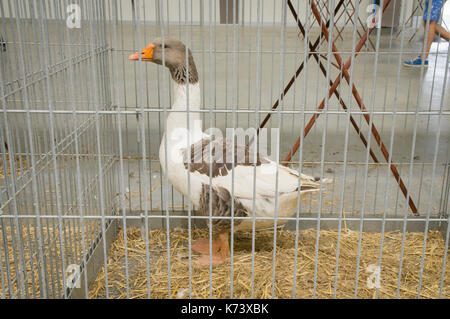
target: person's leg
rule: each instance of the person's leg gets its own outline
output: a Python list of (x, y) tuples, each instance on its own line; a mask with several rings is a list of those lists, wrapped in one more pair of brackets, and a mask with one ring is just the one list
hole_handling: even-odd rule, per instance
[(444, 28), (438, 23), (436, 23), (435, 28), (435, 33), (441, 37), (447, 40), (448, 41), (450, 41), (450, 32), (448, 31)]
[[(435, 34), (439, 31), (441, 31), (441, 35), (445, 38), (449, 35), (446, 30), (439, 26), (437, 22), (439, 20), (442, 8), (445, 1), (443, 0), (432, 0), (432, 6), (433, 7), (429, 8), (429, 4), (430, 0), (425, 0), (425, 8), (423, 18), (424, 22), (424, 26), (425, 32), (423, 42), (422, 49), (419, 55), (416, 59), (403, 62), (405, 66), (412, 67), (428, 66), (428, 61), (427, 61), (432, 42), (433, 42)], [(426, 29), (428, 19), (429, 21), (429, 26), (428, 30)]]
[[(432, 8), (431, 10), (430, 21), (434, 21), (435, 23), (435, 34), (439, 35), (444, 38), (448, 41), (450, 41), (450, 33), (444, 28), (439, 24), (440, 19), (443, 8), (446, 1), (447, 0), (433, 0)], [(424, 20), (428, 20), (425, 17), (425, 13), (424, 16)], [(429, 0), (426, 1), (429, 2)]]
[[(422, 57), (422, 53), (419, 55), (423, 58), (421, 59), (427, 60), (432, 43), (434, 39), (436, 26), (436, 22), (434, 21), (430, 21), (429, 26), (428, 32), (428, 36), (424, 36), (425, 53), (425, 57)], [(426, 31), (426, 25), (427, 21), (424, 21), (424, 28)], [(425, 44), (425, 40), (427, 40), (426, 46)]]

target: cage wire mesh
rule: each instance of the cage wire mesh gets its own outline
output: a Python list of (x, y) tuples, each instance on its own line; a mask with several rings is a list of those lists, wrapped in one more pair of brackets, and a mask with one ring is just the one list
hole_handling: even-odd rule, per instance
[[(1, 66), (0, 79), (1, 127), (0, 290), (2, 298), (163, 298), (274, 297), (403, 298), (407, 297), (450, 298), (448, 260), (449, 131), (449, 43), (435, 42), (430, 53), (430, 68), (403, 69), (403, 60), (422, 51), (422, 43), (408, 41), (408, 35), (393, 28), (367, 28), (369, 1), (251, 1), (153, 0), (64, 1), (0, 0)], [(330, 184), (320, 183), (320, 191), (301, 197), (296, 212), (281, 229), (276, 224), (265, 231), (231, 232), (231, 257), (218, 266), (197, 266), (191, 247), (196, 238), (213, 234), (206, 227), (207, 216), (199, 216), (188, 198), (174, 189), (160, 168), (159, 148), (166, 125), (166, 117), (175, 97), (169, 72), (151, 63), (128, 61), (128, 55), (145, 47), (157, 37), (179, 38), (192, 51), (200, 79), (201, 107), (200, 113), (204, 129), (257, 128), (265, 124), (271, 159), (306, 174), (332, 180)], [(407, 24), (411, 8), (403, 1), (397, 14)], [(377, 10), (399, 0), (383, 0)], [(291, 151), (297, 141), (298, 151)]]

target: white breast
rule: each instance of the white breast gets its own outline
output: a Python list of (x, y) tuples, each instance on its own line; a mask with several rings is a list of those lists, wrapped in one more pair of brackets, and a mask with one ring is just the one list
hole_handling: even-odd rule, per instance
[[(194, 206), (198, 205), (201, 182), (194, 177), (188, 176), (188, 172), (184, 165), (181, 150), (186, 148), (191, 144), (196, 142), (202, 138), (202, 124), (199, 112), (197, 112), (200, 108), (201, 101), (199, 84), (182, 85), (174, 82), (174, 102), (171, 109), (175, 112), (169, 111), (166, 124), (167, 131), (165, 132), (161, 141), (159, 152), (160, 163), (163, 171), (167, 176), (170, 183), (181, 193), (185, 196), (190, 198)], [(189, 108), (189, 116), (187, 111)]]

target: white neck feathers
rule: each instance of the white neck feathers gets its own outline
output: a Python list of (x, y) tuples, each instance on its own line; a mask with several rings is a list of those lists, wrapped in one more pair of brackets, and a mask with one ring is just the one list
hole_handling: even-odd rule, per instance
[(171, 109), (178, 110), (189, 110), (191, 111), (200, 110), (201, 104), (201, 99), (200, 86), (198, 82), (194, 84), (180, 84), (173, 81), (174, 85), (174, 101)]
[(199, 83), (186, 85), (177, 83), (174, 80), (174, 101), (171, 109), (178, 112), (169, 112), (167, 120), (167, 128), (168, 138), (176, 140), (179, 146), (180, 142), (183, 147), (187, 147), (188, 137), (183, 138), (177, 133), (178, 135), (174, 137), (171, 135), (181, 130), (189, 128), (189, 143), (193, 143), (202, 138), (202, 126), (200, 113), (196, 111), (201, 109), (201, 96)]

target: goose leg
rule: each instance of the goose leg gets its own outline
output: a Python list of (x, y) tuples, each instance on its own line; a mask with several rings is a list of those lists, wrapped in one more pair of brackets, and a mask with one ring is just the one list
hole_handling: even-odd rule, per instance
[[(196, 252), (206, 255), (209, 255), (210, 250), (209, 249), (209, 238), (199, 238), (191, 245), (191, 249)], [(218, 241), (216, 240), (212, 240), (212, 251), (213, 253), (218, 251), (220, 247), (219, 248)]]
[(219, 233), (219, 237), (218, 242), (220, 246), (220, 252), (221, 256), (224, 260), (230, 256), (230, 250), (228, 241), (229, 235), (228, 231), (224, 231), (224, 232)]

